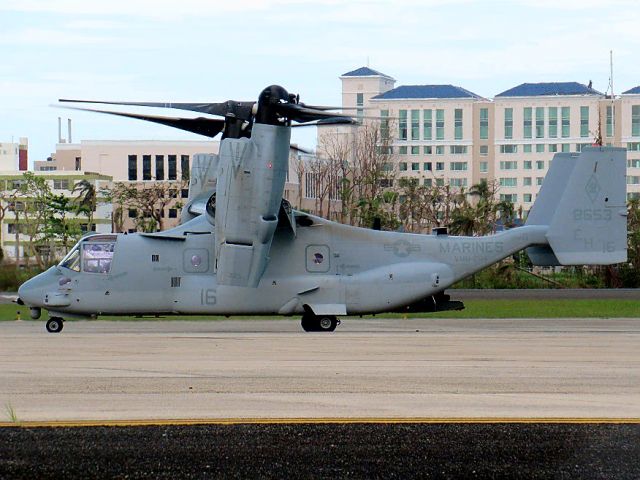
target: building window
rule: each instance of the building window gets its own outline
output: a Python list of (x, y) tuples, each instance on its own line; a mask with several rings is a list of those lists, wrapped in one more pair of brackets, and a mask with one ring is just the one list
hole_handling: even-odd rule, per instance
[(423, 140), (432, 140), (432, 109), (424, 109), (423, 112)]
[(440, 145), (441, 146), (436, 146), (436, 155), (444, 155), (444, 146)]
[(453, 145), (451, 146), (450, 147), (450, 154), (466, 154), (467, 152), (467, 146), (461, 145)]
[(437, 109), (436, 112), (436, 140), (443, 140), (444, 138), (444, 131), (445, 125), (444, 114), (444, 110), (442, 109)]
[(523, 147), (523, 153), (531, 153), (532, 151), (532, 145), (530, 144), (524, 144)]
[(69, 189), (69, 181), (68, 179), (65, 179), (61, 180), (53, 180), (53, 189), (58, 190), (65, 189)]
[(128, 155), (128, 180), (131, 181), (136, 181), (137, 179), (137, 155)]
[(189, 190), (188, 188), (184, 188), (182, 189), (181, 190), (181, 198), (186, 199), (184, 198), (188, 198), (189, 194)]
[(513, 139), (513, 108), (505, 108), (504, 113), (504, 139)]
[(541, 186), (543, 182), (544, 178), (545, 177), (536, 177), (536, 184), (537, 186)]
[(463, 137), (463, 109), (454, 109), (454, 140), (461, 140)]
[(412, 162), (411, 165), (411, 170), (414, 171), (419, 171), (420, 163), (418, 162)]
[(151, 180), (151, 155), (143, 155), (143, 175), (142, 179), (145, 180)]
[(451, 162), (450, 165), (450, 170), (455, 171), (466, 171), (467, 169), (467, 162)]
[(536, 167), (539, 171), (540, 170), (544, 169), (544, 161), (539, 160), (537, 161), (536, 162)]
[(177, 209), (175, 208), (170, 208), (169, 211), (169, 218), (177, 218)]
[(558, 107), (549, 107), (548, 112), (548, 138), (557, 138), (558, 130)]
[(561, 107), (561, 134), (562, 138), (568, 138), (570, 134), (570, 107)]
[(501, 145), (500, 148), (500, 152), (504, 154), (512, 154), (517, 153), (517, 145), (515, 144), (508, 144), (506, 145)]
[(399, 170), (402, 171), (407, 171), (407, 163), (405, 162), (400, 162), (399, 165)]
[(529, 170), (532, 169), (532, 161), (526, 160), (524, 162), (524, 168), (525, 170)]
[(613, 106), (607, 106), (606, 109), (606, 136), (611, 138), (614, 134), (614, 118), (615, 110)]
[(129, 209), (128, 210), (128, 217), (131, 218), (137, 218), (137, 210), (132, 208), (131, 208)]
[(536, 144), (536, 153), (544, 153), (545, 149), (545, 145), (543, 144)]
[(489, 149), (488, 145), (481, 145), (479, 149), (480, 156), (488, 156)]
[(487, 173), (488, 171), (488, 162), (484, 161), (480, 161), (482, 162), (479, 162), (479, 169), (480, 173)]
[(631, 131), (632, 131), (631, 135), (635, 137), (640, 136), (640, 105), (632, 105), (632, 115), (631, 119), (632, 127)]
[(467, 179), (465, 178), (453, 178), (449, 179), (449, 185), (452, 187), (466, 187), (467, 185)]
[(431, 155), (433, 151), (433, 150), (432, 146), (424, 146), (423, 149), (423, 153), (429, 155)]
[(408, 147), (406, 146), (400, 146), (399, 149), (399, 154), (402, 155), (407, 155), (408, 151)]
[(558, 151), (558, 147), (557, 144), (549, 144), (549, 152), (554, 153)]
[(517, 194), (500, 194), (500, 201), (505, 202), (517, 203)]
[(542, 107), (536, 107), (535, 111), (536, 119), (536, 138), (543, 138), (544, 136), (544, 108)]
[(380, 129), (381, 137), (385, 142), (389, 140), (389, 109), (384, 109), (380, 111), (381, 122)]
[(589, 143), (579, 143), (577, 144), (576, 145), (576, 150), (577, 152), (581, 152), (583, 148), (591, 146), (591, 144)]
[(156, 173), (155, 178), (157, 180), (164, 180), (164, 155), (156, 155), (155, 160)]
[(532, 201), (532, 194), (528, 193), (524, 193), (526, 194), (523, 194), (523, 199), (524, 203), (531, 203)]
[(76, 171), (80, 171), (81, 169), (81, 157), (75, 157), (75, 169)]
[(631, 159), (627, 161), (627, 163), (629, 168), (640, 168), (640, 159)]
[(518, 164), (517, 161), (500, 161), (500, 169), (503, 170), (514, 170), (518, 168)]
[(532, 177), (524, 177), (523, 180), (523, 186), (531, 186), (532, 184)]
[(566, 144), (565, 142), (565, 144), (561, 144), (561, 151), (564, 153), (570, 152), (570, 144)]
[(420, 138), (419, 130), (420, 130), (420, 110), (411, 110), (411, 140), (419, 140)]
[(424, 162), (423, 165), (423, 170), (426, 171), (432, 171), (432, 163), (430, 162)]
[(426, 187), (432, 187), (432, 179), (430, 178), (425, 178), (423, 181), (423, 185)]
[(640, 151), (640, 142), (631, 142), (627, 143), (627, 150), (630, 151)]
[(532, 107), (525, 107), (524, 110), (523, 120), (523, 124), (524, 138), (528, 138), (528, 139), (532, 138)]
[(489, 119), (488, 108), (480, 108), (480, 128), (479, 133), (480, 139), (484, 140), (488, 139)]
[(630, 185), (640, 185), (640, 176), (627, 176), (627, 184)]
[(407, 140), (407, 110), (399, 110), (399, 139), (402, 140)]
[(436, 162), (436, 171), (443, 171), (445, 168), (445, 163), (443, 162)]
[(414, 155), (419, 155), (420, 151), (420, 147), (418, 146), (411, 146), (411, 154)]
[(177, 178), (177, 156), (175, 155), (168, 155), (168, 180), (176, 180)]
[(589, 106), (580, 106), (580, 137), (589, 137)]
[(517, 178), (513, 177), (509, 177), (505, 178), (500, 178), (499, 181), (499, 185), (502, 187), (517, 187)]
[(181, 178), (184, 182), (189, 180), (190, 171), (189, 160), (189, 155), (181, 155)]
[(305, 173), (305, 198), (317, 198), (318, 191), (317, 186), (317, 174), (311, 173)]
[(357, 117), (358, 123), (362, 123), (362, 121), (364, 117), (364, 97), (363, 93), (358, 93), (357, 92), (356, 97)]
[(440, 187), (444, 186), (444, 178), (437, 178), (436, 181), (436, 186), (440, 186)]

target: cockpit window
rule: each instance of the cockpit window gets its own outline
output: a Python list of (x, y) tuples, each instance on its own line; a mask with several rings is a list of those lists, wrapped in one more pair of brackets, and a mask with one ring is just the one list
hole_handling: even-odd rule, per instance
[(115, 242), (106, 242), (89, 241), (82, 243), (82, 271), (90, 273), (97, 273), (108, 274), (110, 271), (114, 252)]
[(79, 272), (80, 270), (80, 250), (79, 245), (76, 245), (67, 255), (61, 262), (60, 266)]

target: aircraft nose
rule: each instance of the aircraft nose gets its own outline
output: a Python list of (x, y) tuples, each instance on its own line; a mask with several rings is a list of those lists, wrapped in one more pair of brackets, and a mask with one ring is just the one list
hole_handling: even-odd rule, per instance
[(55, 273), (50, 269), (28, 280), (21, 285), (18, 290), (18, 296), (24, 303), (30, 306), (44, 306), (44, 296), (46, 292), (56, 286), (55, 279)]
[(37, 305), (40, 303), (38, 298), (39, 296), (36, 291), (36, 285), (35, 278), (31, 278), (33, 279), (28, 280), (21, 285), (18, 290), (18, 296), (25, 304), (30, 305)]

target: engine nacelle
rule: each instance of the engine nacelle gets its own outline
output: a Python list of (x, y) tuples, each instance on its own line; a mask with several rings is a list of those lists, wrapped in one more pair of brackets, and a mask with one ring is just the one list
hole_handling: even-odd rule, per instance
[(285, 127), (256, 123), (253, 127), (251, 138), (225, 139), (221, 145), (216, 193), (215, 210), (216, 266), (218, 284), (256, 287), (268, 263), (270, 247), (277, 224), (287, 174), (290, 139), (290, 129)]

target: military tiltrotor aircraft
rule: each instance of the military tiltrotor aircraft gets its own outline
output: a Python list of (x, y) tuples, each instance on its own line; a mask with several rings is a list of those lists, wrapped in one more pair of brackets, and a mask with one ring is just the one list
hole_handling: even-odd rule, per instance
[(339, 316), (395, 312), (424, 312), (462, 308), (462, 303), (450, 301), (444, 290), (461, 279), (525, 248), (534, 265), (611, 264), (626, 261), (626, 154), (623, 148), (586, 147), (579, 154), (563, 153), (556, 154), (525, 225), (483, 237), (450, 236), (440, 228), (430, 235), (383, 231), (347, 226), (292, 209), (283, 196), (289, 156), (291, 127), (300, 124), (353, 124), (350, 116), (333, 112), (331, 107), (305, 105), (280, 86), (267, 87), (256, 102), (188, 103), (81, 102), (185, 109), (225, 118), (179, 118), (95, 110), (164, 124), (211, 137), (223, 133), (219, 154), (196, 156), (191, 172), (189, 200), (182, 212), (181, 224), (171, 230), (154, 233), (88, 235), (79, 241), (60, 263), (23, 284), (19, 290), (19, 302), (30, 307), (32, 318), (39, 318), (43, 308), (49, 311), (48, 332), (60, 332), (65, 318), (96, 318), (100, 315), (301, 315), (304, 331), (334, 331)]

